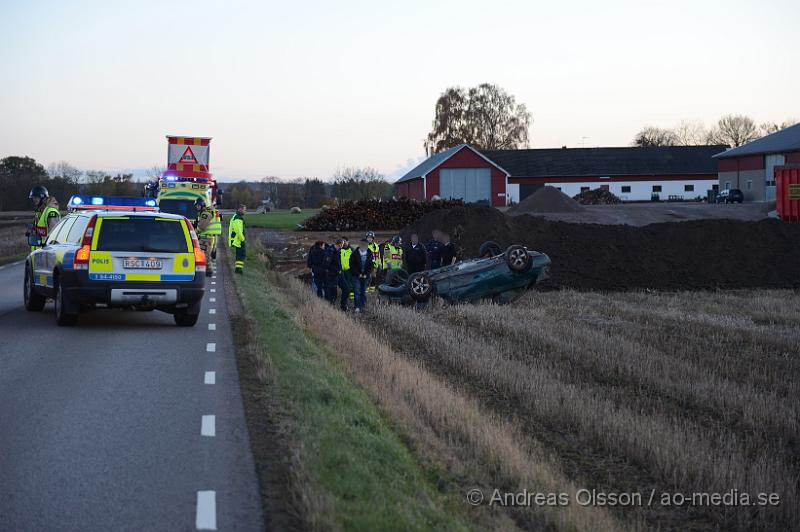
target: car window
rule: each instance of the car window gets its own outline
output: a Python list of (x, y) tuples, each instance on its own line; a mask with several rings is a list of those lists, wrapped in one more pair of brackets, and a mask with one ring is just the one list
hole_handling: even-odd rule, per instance
[(153, 217), (131, 217), (129, 218), (104, 218), (100, 227), (98, 238), (97, 250), (106, 251), (151, 252), (184, 253), (191, 250), (191, 246), (188, 245), (184, 225), (180, 220), (161, 219)]
[(89, 217), (85, 216), (77, 217), (75, 222), (70, 229), (64, 241), (66, 243), (79, 244), (89, 221)]
[(48, 237), (46, 243), (47, 245), (63, 243), (62, 232), (66, 235), (65, 231), (69, 231), (69, 229), (74, 222), (75, 218), (73, 217), (67, 217), (58, 224), (53, 231)]

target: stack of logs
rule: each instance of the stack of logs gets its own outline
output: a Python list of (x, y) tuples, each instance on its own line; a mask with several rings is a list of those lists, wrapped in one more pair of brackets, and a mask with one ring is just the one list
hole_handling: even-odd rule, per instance
[(309, 231), (337, 231), (364, 230), (397, 230), (413, 223), (431, 211), (439, 209), (446, 209), (464, 205), (463, 200), (439, 200), (427, 202), (420, 202), (403, 198), (399, 200), (382, 201), (376, 200), (363, 200), (352, 202), (346, 202), (338, 206), (324, 209), (319, 213), (303, 222), (301, 229)]

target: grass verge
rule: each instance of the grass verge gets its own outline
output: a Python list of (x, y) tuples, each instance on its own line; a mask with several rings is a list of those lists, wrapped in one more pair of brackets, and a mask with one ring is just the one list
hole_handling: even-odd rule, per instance
[[(243, 305), (242, 322), (237, 327), (238, 334), (249, 328), (251, 337), (238, 355), (253, 358), (265, 393), (280, 406), (284, 435), (290, 443), (285, 460), (289, 461), (287, 480), (291, 494), (292, 513), (301, 518), (304, 528), (362, 530), (462, 530), (467, 528), (458, 509), (458, 501), (437, 491), (432, 475), (422, 467), (365, 392), (350, 381), (344, 370), (328, 353), (309, 337), (285, 298), (270, 282), (266, 269), (259, 261), (250, 259), (244, 276), (236, 278), (237, 289)], [(248, 418), (275, 414), (248, 410)], [(243, 393), (254, 393), (251, 387), (243, 387)], [(255, 442), (256, 461), (260, 442)], [(272, 465), (259, 463), (259, 469)], [(263, 484), (265, 475), (260, 475)]]
[(15, 255), (5, 256), (0, 257), (0, 266), (12, 263), (23, 260), (27, 257), (28, 253), (20, 253)]

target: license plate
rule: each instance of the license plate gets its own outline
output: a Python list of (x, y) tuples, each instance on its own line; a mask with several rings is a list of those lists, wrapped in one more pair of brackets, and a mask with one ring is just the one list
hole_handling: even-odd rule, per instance
[(162, 269), (163, 265), (163, 261), (159, 260), (135, 259), (124, 259), (123, 264), (124, 268), (129, 269)]

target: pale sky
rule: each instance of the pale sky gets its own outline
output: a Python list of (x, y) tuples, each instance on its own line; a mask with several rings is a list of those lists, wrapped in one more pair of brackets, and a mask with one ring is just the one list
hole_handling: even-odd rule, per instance
[(532, 111), (531, 147), (626, 146), (643, 125), (672, 127), (682, 119), (702, 120), (708, 125), (727, 113), (749, 114), (759, 123), (800, 117), (800, 1), (632, 1), (628, 2), (436, 1), (169, 2), (165, 1), (0, 1), (0, 156), (29, 155), (45, 165), (63, 159), (82, 169), (141, 169), (166, 164), (166, 133), (212, 137), (211, 170), (220, 179), (311, 176), (325, 178), (342, 166), (371, 166), (393, 177), (424, 155), (423, 142), (431, 126), (436, 98), (449, 86), (495, 82)]

